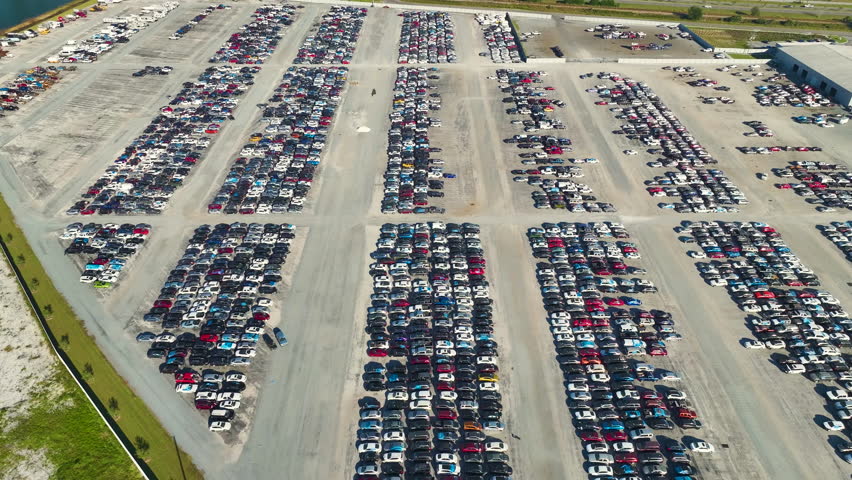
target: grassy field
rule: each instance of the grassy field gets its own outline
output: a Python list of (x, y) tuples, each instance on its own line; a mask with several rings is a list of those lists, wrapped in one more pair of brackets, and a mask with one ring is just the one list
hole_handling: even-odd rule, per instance
[(733, 53), (728, 53), (727, 55), (734, 59), (771, 59), (773, 55), (766, 53), (743, 54)]
[(808, 35), (795, 33), (775, 32), (751, 32), (743, 30), (730, 30), (710, 28), (690, 27), (693, 31), (715, 47), (722, 48), (749, 48), (749, 39), (752, 37), (754, 42), (762, 42), (810, 40), (815, 38), (820, 39), (827, 40), (826, 37), (818, 35)]
[[(22, 273), (48, 323), (62, 350), (70, 359), (77, 371), (82, 373), (86, 383), (103, 405), (115, 405), (110, 410), (112, 419), (116, 422), (121, 431), (135, 446), (135, 455), (144, 461), (159, 480), (200, 480), (204, 477), (187, 455), (177, 450), (173, 439), (157, 420), (151, 411), (114, 369), (63, 297), (56, 289), (27, 242), (23, 233), (14, 222), (12, 213), (5, 201), (0, 197), (0, 233), (11, 252), (12, 258)], [(58, 478), (106, 478), (94, 471), (86, 475)], [(84, 438), (74, 435), (66, 437), (70, 441), (84, 441)]]
[[(4, 423), (0, 440), (3, 446), (0, 450), (0, 469), (7, 472), (20, 462), (26, 462), (25, 452), (44, 452), (47, 462), (55, 468), (52, 478), (65, 479), (97, 478), (102, 479), (142, 479), (138, 471), (90, 403), (64, 368), (56, 362), (55, 372), (33, 396), (26, 418), (15, 418), (13, 427), (9, 431)], [(37, 321), (33, 318), (27, 321)]]

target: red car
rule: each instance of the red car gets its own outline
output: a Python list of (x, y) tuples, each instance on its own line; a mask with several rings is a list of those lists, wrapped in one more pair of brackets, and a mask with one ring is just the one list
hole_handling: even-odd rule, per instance
[(591, 430), (583, 430), (578, 433), (580, 437), (583, 441), (594, 442), (599, 442), (603, 441), (603, 438), (599, 432)]
[(622, 306), (625, 304), (623, 300), (616, 298), (607, 298), (605, 301), (607, 305), (612, 306)]
[(454, 420), (458, 418), (458, 414), (454, 411), (447, 409), (438, 409), (437, 414), (438, 419)]
[(473, 442), (467, 442), (461, 445), (461, 451), (465, 453), (480, 453), (484, 451), (483, 443)]
[(209, 410), (213, 409), (216, 405), (216, 402), (211, 400), (198, 400), (196, 401), (195, 402), (195, 407), (200, 410)]
[(411, 360), (410, 360), (412, 364), (430, 364), (431, 362), (430, 357), (428, 356), (423, 355), (419, 355), (412, 357)]
[(469, 274), (471, 275), (475, 275), (479, 276), (484, 275), (484, 269), (482, 268), (470, 268), (469, 270)]
[(668, 354), (666, 349), (661, 347), (653, 347), (648, 351), (649, 355), (654, 356), (667, 356), (667, 353)]
[(385, 349), (379, 348), (373, 348), (368, 350), (367, 354), (371, 357), (385, 357), (387, 356), (387, 352)]
[(636, 453), (615, 453), (614, 458), (616, 463), (621, 463), (634, 464), (638, 462), (638, 457)]
[(451, 373), (455, 372), (455, 368), (453, 365), (449, 364), (441, 364), (437, 365), (436, 370), (439, 373)]
[(604, 433), (604, 437), (606, 440), (611, 442), (616, 441), (624, 441), (627, 439), (627, 435), (624, 431), (618, 430), (609, 430)]
[(175, 374), (175, 383), (196, 383), (199, 378), (199, 374), (192, 372), (179, 372)]

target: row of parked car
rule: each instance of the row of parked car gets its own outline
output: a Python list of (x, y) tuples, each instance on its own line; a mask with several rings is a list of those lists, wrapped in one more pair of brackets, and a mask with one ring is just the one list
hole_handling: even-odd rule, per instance
[(122, 271), (126, 269), (130, 260), (141, 249), (151, 230), (150, 224), (122, 224), (72, 223), (66, 227), (59, 237), (67, 245), (64, 251), (65, 255), (78, 255), (86, 259), (80, 279), (81, 283), (90, 283), (96, 288), (110, 288), (116, 283)]
[(841, 250), (849, 261), (852, 261), (852, 221), (836, 221), (826, 225), (817, 225), (817, 228), (821, 231), (824, 236), (834, 243), (837, 248)]
[(252, 15), (253, 21), (240, 27), (240, 31), (233, 33), (220, 49), (209, 59), (209, 63), (254, 64), (262, 64), (267, 58), (271, 56), (283, 36), (283, 30), (293, 22), (295, 15), (296, 7), (289, 5), (268, 5), (257, 8)]
[[(667, 342), (680, 340), (672, 315), (666, 311), (638, 309), (644, 302), (633, 295), (657, 293), (654, 283), (641, 277), (646, 271), (630, 264), (640, 260), (640, 253), (622, 224), (606, 222), (588, 224), (562, 222), (531, 228), (527, 232), (533, 256), (538, 260), (536, 272), (556, 351), (556, 359), (563, 373), (570, 412), (587, 460), (587, 472), (592, 478), (647, 479), (672, 478), (683, 480), (697, 478), (687, 446), (675, 439), (685, 431), (703, 428), (696, 409), (685, 392), (664, 385), (681, 381), (675, 372), (654, 367), (646, 358), (668, 356)], [(705, 442), (697, 442), (688, 446), (692, 451), (712, 451), (713, 447)]]
[(174, 67), (168, 66), (145, 66), (144, 68), (132, 74), (132, 77), (143, 77), (147, 75), (166, 75), (170, 74)]
[(830, 430), (843, 430), (852, 416), (852, 402), (846, 389), (852, 388), (849, 353), (852, 348), (852, 320), (836, 298), (827, 291), (814, 289), (821, 284), (816, 275), (792, 252), (776, 229), (763, 222), (684, 222), (678, 230), (684, 241), (697, 243), (713, 261), (697, 263), (702, 276), (710, 285), (725, 287), (732, 298), (743, 311), (750, 314), (747, 321), (757, 340), (745, 340), (746, 348), (779, 350), (772, 357), (773, 363), (787, 374), (803, 374), (814, 382), (836, 382), (843, 388), (825, 391), (831, 402), (827, 409), (835, 415), (836, 421), (827, 421), (823, 426)]
[(216, 10), (230, 9), (232, 7), (221, 4), (217, 5), (211, 5), (204, 9), (202, 12), (191, 19), (188, 24), (181, 27), (168, 38), (171, 40), (176, 40), (180, 39), (190, 31), (192, 30), (194, 26), (200, 23)]
[(480, 13), (475, 15), (476, 20), (480, 26), (488, 49), (488, 51), (480, 53), (480, 56), (489, 57), (495, 63), (521, 63), (523, 60), (520, 53), (520, 49), (515, 40), (510, 23), (508, 21), (505, 14), (484, 14)]
[[(296, 228), (291, 224), (248, 224), (236, 222), (231, 224), (203, 225), (195, 229), (182, 256), (167, 277), (158, 296), (142, 319), (144, 324), (162, 328), (161, 333), (142, 332), (136, 340), (151, 343), (147, 357), (162, 360), (161, 373), (188, 375), (185, 367), (222, 366), (247, 368), (258, 353), (258, 344), (262, 339), (271, 350), (287, 342), (279, 328), (274, 330), (275, 340), (268, 334), (273, 302), (270, 297), (276, 294), (282, 279), (282, 268), (290, 251)], [(204, 410), (223, 408), (221, 397), (199, 394), (207, 390), (202, 383), (196, 388), (177, 385), (175, 390), (180, 393), (196, 393), (196, 408)], [(239, 397), (229, 396), (224, 400), (239, 401)]]
[(759, 105), (764, 106), (820, 107), (832, 106), (832, 103), (830, 99), (822, 95), (809, 85), (805, 84), (799, 85), (789, 82), (782, 72), (772, 77), (767, 78), (766, 81), (771, 83), (768, 85), (760, 85), (755, 88), (754, 96)]
[(269, 123), (264, 132), (252, 134), (231, 167), (222, 186), (208, 205), (208, 213), (245, 214), (259, 214), (301, 212), (320, 161), (330, 127), (346, 83), (348, 72), (347, 67), (290, 67), (264, 108), (262, 122)]
[(51, 87), (60, 80), (66, 71), (71, 71), (77, 67), (51, 66), (44, 67), (36, 66), (17, 75), (0, 87), (0, 112), (13, 111), (19, 110), (20, 106), (28, 102)]
[[(597, 201), (590, 187), (572, 179), (583, 177), (582, 169), (577, 166), (564, 166), (565, 159), (558, 157), (573, 150), (571, 139), (553, 135), (517, 134), (504, 140), (504, 143), (514, 144), (524, 152), (519, 154), (521, 165), (536, 165), (532, 168), (511, 170), (514, 181), (540, 187), (531, 193), (535, 208), (544, 209), (566, 209), (576, 213), (585, 212), (616, 212), (611, 204)], [(523, 125), (525, 132), (538, 132), (544, 130), (564, 130), (565, 126), (561, 120), (552, 116), (552, 112), (566, 105), (563, 101), (545, 96), (555, 88), (541, 85), (546, 72), (499, 69), (491, 79), (497, 80), (502, 92), (511, 95), (503, 98), (503, 103), (515, 105), (505, 110), (508, 115), (523, 115), (529, 118), (524, 120), (512, 119), (512, 124)], [(572, 163), (597, 163), (597, 159), (571, 159)], [(557, 178), (544, 178), (551, 175)]]
[(367, 15), (367, 8), (344, 6), (332, 6), (328, 12), (322, 16), (321, 22), (307, 35), (302, 44), (293, 63), (298, 64), (308, 63), (313, 64), (349, 64), (353, 56), (364, 20)]
[(443, 197), (444, 178), (453, 176), (443, 172), (443, 159), (431, 158), (431, 154), (441, 150), (429, 143), (428, 129), (441, 126), (441, 120), (430, 115), (441, 108), (441, 96), (435, 91), (434, 80), (439, 79), (437, 68), (421, 68), (399, 67), (394, 87), (394, 93), (388, 133), (387, 168), (384, 177), (384, 196), (381, 207), (383, 213), (443, 213), (443, 208), (429, 205), (429, 198)]
[(409, 10), (399, 14), (403, 18), (400, 37), (398, 63), (455, 63), (457, 59), (454, 43), (454, 24), (449, 13), (438, 11), (419, 11)]
[(779, 152), (817, 152), (822, 151), (822, 147), (812, 146), (800, 146), (778, 145), (765, 147), (763, 146), (744, 146), (736, 147), (742, 154), (771, 154)]
[[(375, 361), (366, 364), (364, 378), (366, 390), (386, 392), (384, 403), (369, 397), (362, 401), (356, 447), (360, 456), (356, 471), (359, 480), (393, 479), (423, 480), (434, 479), (508, 480), (513, 472), (505, 443), (500, 438), (503, 430), (498, 345), (494, 338), (492, 301), (486, 276), (486, 262), (477, 224), (430, 223), (386, 224), (381, 227), (370, 270), (373, 281), (373, 292), (367, 314), (368, 356)], [(385, 363), (381, 358), (398, 358)]]
[(218, 133), (222, 124), (232, 118), (239, 99), (254, 82), (259, 66), (218, 65), (209, 67), (193, 82), (185, 82), (182, 88), (148, 125), (142, 134), (134, 139), (95, 182), (85, 190), (81, 197), (66, 213), (70, 215), (114, 214), (126, 215), (139, 214), (157, 214), (162, 211), (177, 188), (181, 186), (193, 167), (200, 161), (211, 142), (211, 137)]
[(750, 137), (754, 137), (758, 136), (763, 137), (774, 137), (774, 133), (765, 123), (756, 120), (750, 121), (742, 122), (746, 125), (753, 129), (742, 134), (745, 136)]
[[(736, 205), (745, 205), (749, 203), (745, 196), (721, 170), (702, 168), (706, 165), (718, 163), (698, 142), (674, 114), (659, 98), (648, 85), (613, 73), (601, 72), (597, 78), (612, 81), (611, 85), (600, 85), (586, 90), (602, 98), (595, 104), (602, 105), (619, 105), (609, 108), (615, 118), (628, 121), (613, 133), (624, 134), (628, 139), (641, 141), (646, 147), (651, 147), (648, 152), (663, 157), (647, 164), (652, 167), (676, 167), (677, 171), (669, 171), (646, 182), (648, 193), (656, 197), (679, 197), (681, 202), (659, 204), (660, 208), (672, 209), (680, 213), (738, 212)], [(626, 154), (637, 154), (632, 150), (627, 150)]]
[(795, 161), (785, 168), (778, 168), (772, 169), (776, 176), (783, 178), (795, 178), (799, 183), (779, 183), (775, 186), (780, 189), (790, 189), (800, 196), (805, 197), (807, 202), (816, 206), (817, 210), (821, 212), (832, 212), (838, 209), (852, 209), (852, 174), (845, 165), (833, 164), (823, 162)]
[(104, 19), (104, 28), (81, 41), (71, 40), (65, 43), (58, 52), (47, 59), (48, 63), (92, 63), (118, 45), (129, 42), (130, 38), (165, 16), (180, 5), (177, 1), (168, 1), (161, 4), (150, 5), (142, 8), (139, 13), (126, 16), (108, 19)]

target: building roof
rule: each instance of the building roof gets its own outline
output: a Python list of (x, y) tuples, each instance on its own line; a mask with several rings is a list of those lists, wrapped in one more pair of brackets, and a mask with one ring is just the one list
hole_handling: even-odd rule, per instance
[(821, 44), (788, 44), (779, 46), (782, 51), (793, 57), (811, 70), (830, 80), (848, 91), (852, 91), (852, 46), (820, 43)]

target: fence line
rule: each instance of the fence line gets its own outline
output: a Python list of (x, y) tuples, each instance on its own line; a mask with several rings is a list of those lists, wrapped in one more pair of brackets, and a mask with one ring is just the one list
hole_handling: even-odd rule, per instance
[(104, 406), (90, 388), (82, 381), (79, 373), (63, 351), (59, 347), (55, 337), (41, 311), (29, 287), (24, 280), (21, 272), (15, 262), (4, 240), (0, 237), (0, 249), (11, 267), (22, 290), (33, 312), (48, 340), (49, 345), (55, 354), (102, 419), (136, 467), (142, 477), (146, 480), (156, 479), (156, 477), (147, 465), (142, 464), (131, 451), (132, 445), (120, 428), (105, 411)]

